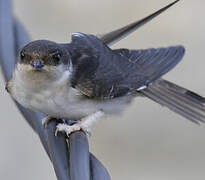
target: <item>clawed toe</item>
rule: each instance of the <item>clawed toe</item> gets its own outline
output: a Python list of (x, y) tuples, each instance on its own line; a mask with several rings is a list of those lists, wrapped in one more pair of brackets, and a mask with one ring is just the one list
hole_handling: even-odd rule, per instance
[[(82, 130), (87, 134), (90, 136), (91, 136), (91, 125), (99, 119), (104, 115), (104, 112), (102, 111), (98, 111), (94, 113), (81, 119), (79, 120), (81, 121), (75, 121), (59, 119), (63, 121), (63, 123), (59, 123), (56, 127), (55, 134), (56, 137), (58, 134), (58, 132), (64, 132), (69, 138), (69, 135), (73, 132), (77, 131)], [(44, 127), (47, 127), (48, 124), (53, 118), (49, 116), (47, 116), (47, 117), (43, 119), (42, 123)], [(70, 125), (66, 124), (67, 121)], [(73, 124), (74, 123), (76, 124)]]
[(59, 135), (58, 134), (58, 132), (65, 132), (67, 136), (68, 137), (69, 137), (71, 133), (77, 131), (82, 130), (90, 136), (91, 136), (91, 130), (92, 129), (81, 126), (81, 124), (79, 123), (75, 123), (77, 124), (71, 125), (71, 126), (64, 123), (61, 123), (56, 126), (55, 136)]
[(77, 131), (81, 129), (79, 125), (77, 124), (71, 125), (71, 126), (64, 123), (61, 123), (56, 126), (55, 136), (57, 136), (58, 132), (65, 132), (68, 137), (69, 137), (69, 135), (73, 132)]

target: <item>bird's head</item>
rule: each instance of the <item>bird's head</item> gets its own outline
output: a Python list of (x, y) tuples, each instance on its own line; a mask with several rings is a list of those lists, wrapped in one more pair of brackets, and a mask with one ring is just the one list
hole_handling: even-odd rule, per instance
[(16, 72), (20, 75), (23, 80), (33, 82), (39, 83), (42, 82), (42, 83), (51, 81), (52, 82), (60, 80), (63, 76), (68, 75), (71, 73), (72, 69), (72, 64), (70, 59), (70, 55), (66, 48), (61, 44), (56, 43), (51, 41), (43, 40), (38, 40), (30, 43), (25, 46), (21, 51), (19, 55), (19, 59), (17, 63), (16, 70)]

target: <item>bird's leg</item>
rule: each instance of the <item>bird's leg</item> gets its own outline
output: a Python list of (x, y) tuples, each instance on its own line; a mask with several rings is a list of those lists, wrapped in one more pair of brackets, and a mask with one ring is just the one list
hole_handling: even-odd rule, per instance
[(101, 118), (104, 114), (104, 112), (100, 111), (98, 111), (90, 115), (85, 117), (86, 118), (83, 118), (75, 124), (73, 125), (68, 125), (64, 123), (58, 124), (56, 127), (55, 135), (57, 136), (57, 133), (60, 132), (65, 132), (67, 134), (68, 138), (70, 134), (75, 131), (82, 130), (89, 134), (89, 135), (91, 134), (91, 130), (90, 128), (92, 124)]

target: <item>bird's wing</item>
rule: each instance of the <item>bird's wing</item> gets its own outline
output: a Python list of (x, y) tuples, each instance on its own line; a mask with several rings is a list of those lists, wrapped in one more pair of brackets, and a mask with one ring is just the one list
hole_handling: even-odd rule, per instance
[(179, 46), (166, 48), (152, 49), (142, 50), (130, 50), (124, 49), (112, 50), (103, 43), (93, 35), (88, 35), (80, 33), (75, 33), (72, 37), (73, 50), (72, 53), (72, 61), (74, 69), (74, 74), (72, 79), (72, 83), (73, 87), (79, 90), (83, 94), (91, 98), (109, 99), (125, 95), (126, 94), (138, 90), (140, 90), (149, 85), (150, 83), (159, 78), (170, 70), (181, 60), (183, 56), (185, 51), (183, 47)]

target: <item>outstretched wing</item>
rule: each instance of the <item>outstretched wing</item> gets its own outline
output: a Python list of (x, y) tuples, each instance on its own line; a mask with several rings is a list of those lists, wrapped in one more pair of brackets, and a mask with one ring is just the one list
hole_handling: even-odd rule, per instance
[(112, 50), (109, 48), (93, 35), (88, 35), (79, 33), (75, 33), (72, 37), (72, 46), (74, 47), (72, 51), (72, 60), (74, 68), (74, 73), (72, 81), (72, 86), (81, 91), (81, 93), (91, 98), (109, 99), (125, 95), (134, 91), (142, 89), (150, 84), (150, 83), (159, 78), (170, 70), (181, 60), (183, 56), (185, 51), (183, 47), (179, 46), (166, 48), (152, 49), (142, 50), (130, 50), (124, 49)]

